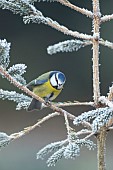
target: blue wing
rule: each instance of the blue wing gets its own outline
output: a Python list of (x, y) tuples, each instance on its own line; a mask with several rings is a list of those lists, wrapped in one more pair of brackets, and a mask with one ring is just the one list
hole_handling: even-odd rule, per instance
[(50, 72), (48, 72), (40, 76), (36, 79), (27, 84), (27, 86), (31, 91), (33, 88), (33, 87), (41, 85), (48, 81)]
[(34, 82), (35, 80), (34, 85), (35, 86), (41, 85), (48, 81), (48, 79), (42, 80), (35, 79)]

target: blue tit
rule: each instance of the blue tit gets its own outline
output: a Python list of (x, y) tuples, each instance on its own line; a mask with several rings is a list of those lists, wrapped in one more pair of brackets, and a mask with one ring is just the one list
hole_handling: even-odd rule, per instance
[[(26, 85), (26, 87), (27, 87), (37, 95), (44, 99), (46, 102), (54, 100), (60, 93), (62, 91), (64, 84), (66, 80), (66, 78), (64, 74), (62, 72), (58, 71), (50, 71), (48, 72), (43, 74), (37, 78)], [(42, 103), (39, 101), (33, 98), (27, 110), (30, 111), (37, 109), (39, 110), (42, 109)]]

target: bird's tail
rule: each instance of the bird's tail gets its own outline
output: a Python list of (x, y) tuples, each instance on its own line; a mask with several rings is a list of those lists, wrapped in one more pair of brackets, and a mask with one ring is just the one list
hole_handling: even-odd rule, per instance
[(27, 107), (27, 111), (40, 110), (41, 110), (42, 106), (42, 103), (39, 101), (33, 98), (28, 108)]

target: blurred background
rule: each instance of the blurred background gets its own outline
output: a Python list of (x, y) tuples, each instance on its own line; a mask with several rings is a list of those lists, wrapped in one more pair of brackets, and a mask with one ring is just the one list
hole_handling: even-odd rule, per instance
[[(10, 66), (17, 63), (25, 63), (27, 66), (27, 71), (24, 76), (28, 82), (45, 72), (51, 70), (59, 70), (65, 73), (67, 80), (63, 91), (55, 101), (72, 101), (76, 100), (81, 101), (92, 101), (92, 51), (90, 46), (83, 48), (76, 52), (70, 53), (58, 53), (54, 55), (48, 55), (46, 50), (48, 46), (69, 39), (73, 39), (73, 37), (65, 35), (49, 27), (42, 24), (24, 24), (21, 17), (18, 15), (14, 15), (9, 11), (0, 9), (0, 39), (5, 39), (9, 42), (11, 42), (10, 61), (11, 59)], [(46, 122), (39, 128), (37, 128), (25, 136), (17, 140), (16, 140), (0, 151), (0, 170), (38, 170), (36, 169), (44, 170), (48, 169), (45, 161), (36, 160), (36, 152), (49, 143), (65, 139), (67, 135), (63, 117), (59, 116)], [(15, 103), (8, 101), (4, 101), (0, 100), (0, 131), (10, 134), (20, 131), (24, 128), (33, 124), (43, 117), (52, 112), (51, 110), (47, 109), (37, 112), (26, 112), (25, 110), (17, 111), (15, 109)], [(92, 28), (92, 20), (58, 3), (41, 2), (35, 4), (38, 10), (40, 10), (44, 15), (49, 17), (70, 29), (88, 34), (92, 34), (91, 30)], [(94, 170), (97, 169), (96, 151), (89, 151), (85, 148), (82, 148), (81, 156), (74, 160), (67, 160), (63, 159), (50, 169), (56, 170), (61, 169), (79, 170), (90, 169)], [(101, 95), (106, 95), (113, 80), (112, 71), (113, 73), (113, 50), (100, 46), (100, 77)], [(107, 169), (112, 170), (113, 164), (112, 158), (113, 154), (112, 139), (113, 141), (113, 132), (109, 132), (107, 139), (107, 153), (106, 157)], [(105, 23), (101, 26), (101, 37), (110, 41), (113, 41), (113, 21)], [(112, 0), (104, 0), (100, 2), (101, 11), (103, 15), (113, 13)], [(92, 109), (89, 107), (80, 107), (76, 106), (74, 107), (66, 107), (65, 109), (75, 115), (79, 115), (83, 112)], [(7, 90), (15, 90), (18, 92), (23, 93), (17, 89), (6, 80), (0, 77), (0, 88)], [(77, 1), (71, 0), (73, 4), (92, 10), (92, 1), (90, 0), (85, 1), (81, 0)], [(94, 142), (97, 141), (93, 138)]]

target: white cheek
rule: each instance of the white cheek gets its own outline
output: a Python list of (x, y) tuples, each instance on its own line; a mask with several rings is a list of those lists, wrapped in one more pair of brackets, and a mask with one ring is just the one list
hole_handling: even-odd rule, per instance
[(51, 85), (53, 86), (57, 86), (57, 81), (56, 83), (55, 75), (53, 75), (50, 79)]

